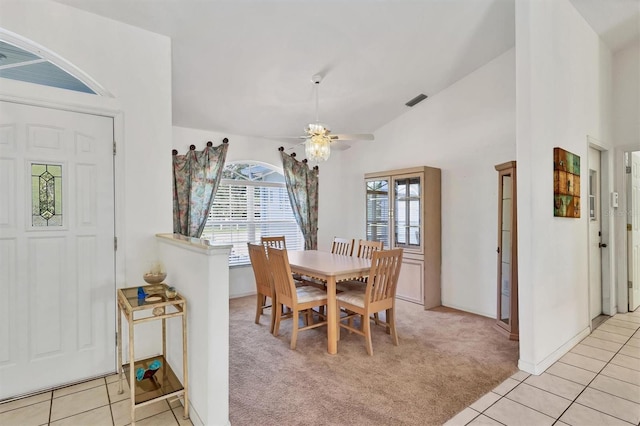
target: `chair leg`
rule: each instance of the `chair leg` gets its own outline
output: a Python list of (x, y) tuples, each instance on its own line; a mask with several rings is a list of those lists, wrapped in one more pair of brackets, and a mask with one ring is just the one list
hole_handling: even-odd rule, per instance
[(373, 354), (371, 335), (371, 331), (370, 322), (368, 316), (364, 315), (361, 316), (362, 325), (362, 329), (364, 333), (365, 341), (367, 352), (371, 357)]
[(341, 310), (339, 305), (338, 305), (336, 310), (337, 312), (337, 318), (336, 325), (337, 323), (336, 340), (339, 341), (340, 341), (341, 331), (340, 322), (341, 324), (341, 314), (340, 316)]
[(374, 321), (376, 325), (380, 325), (379, 316), (378, 312), (377, 312), (375, 313), (374, 314)]
[(271, 303), (272, 309), (271, 307), (270, 327), (270, 332), (273, 334), (275, 326), (275, 321), (277, 316), (279, 316), (276, 310), (276, 303), (273, 297), (271, 299)]
[(257, 293), (256, 301), (257, 303), (256, 307), (255, 324), (259, 324), (259, 320), (261, 315), (263, 311), (263, 307), (265, 303), (265, 296), (260, 293)]
[(292, 332), (290, 348), (295, 351), (296, 347), (297, 337), (299, 325), (298, 326), (299, 318), (299, 312), (297, 309), (293, 311)]
[(387, 310), (387, 322), (389, 325), (390, 333), (392, 337), (393, 342), (396, 347), (399, 343), (395, 324), (395, 314), (394, 309), (391, 309)]
[(277, 314), (275, 314), (275, 319), (274, 324), (273, 335), (277, 337), (279, 332), (279, 328), (281, 319), (281, 315), (280, 313), (284, 307), (279, 303), (278, 302), (276, 307), (275, 305), (275, 312), (277, 312)]
[[(390, 311), (392, 310), (388, 309), (385, 311), (386, 323), (389, 324), (389, 318), (391, 314), (390, 315)], [(386, 333), (389, 334), (391, 333), (390, 327), (388, 324), (386, 327)]]

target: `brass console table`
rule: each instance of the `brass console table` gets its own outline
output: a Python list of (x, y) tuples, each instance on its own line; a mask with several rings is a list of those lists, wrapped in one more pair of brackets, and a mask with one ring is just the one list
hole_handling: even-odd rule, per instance
[[(136, 287), (117, 289), (118, 309), (117, 323), (118, 331), (117, 337), (119, 376), (119, 393), (123, 393), (123, 376), (127, 379), (131, 397), (131, 425), (135, 426), (135, 409), (150, 404), (160, 400), (183, 397), (184, 420), (189, 418), (188, 390), (187, 343), (187, 318), (186, 301), (179, 293), (173, 298), (167, 298), (165, 292), (168, 286), (164, 284), (155, 284)], [(135, 361), (134, 348), (134, 325), (157, 320), (162, 320), (162, 355)], [(184, 383), (180, 382), (166, 360), (166, 319), (182, 317), (182, 338), (183, 351), (182, 358)], [(129, 363), (123, 364), (122, 358), (122, 318), (123, 314), (128, 323), (129, 353)], [(162, 364), (155, 370), (148, 369), (154, 361), (158, 361)], [(146, 297), (138, 297), (139, 287), (145, 291)], [(143, 373), (140, 381), (136, 376), (136, 372), (139, 368)]]

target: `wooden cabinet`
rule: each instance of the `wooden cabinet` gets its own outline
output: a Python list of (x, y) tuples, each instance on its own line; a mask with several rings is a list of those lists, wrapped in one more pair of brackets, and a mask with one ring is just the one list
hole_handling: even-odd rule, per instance
[(441, 169), (425, 166), (365, 174), (366, 198), (366, 240), (383, 241), (385, 248), (404, 248), (403, 261), (396, 294), (397, 298), (424, 305), (425, 309), (441, 306)]
[(517, 213), (516, 180), (516, 162), (512, 161), (494, 166), (499, 175), (498, 184), (498, 233), (497, 264), (497, 319), (496, 324), (497, 328), (512, 340), (519, 340), (518, 321), (518, 278), (517, 255)]

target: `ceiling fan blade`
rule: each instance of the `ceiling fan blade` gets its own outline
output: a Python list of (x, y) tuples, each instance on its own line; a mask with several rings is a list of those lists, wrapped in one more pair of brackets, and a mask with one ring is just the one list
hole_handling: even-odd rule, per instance
[(270, 140), (274, 140), (283, 141), (286, 143), (297, 143), (301, 140), (303, 140), (307, 138), (307, 136), (274, 136), (276, 137), (268, 136), (259, 136), (262, 138)]
[(331, 149), (334, 150), (339, 151), (343, 151), (348, 149), (352, 146), (346, 143), (342, 142), (341, 143), (335, 144), (332, 143), (331, 145)]
[(372, 134), (332, 134), (330, 135), (331, 139), (343, 141), (341, 140), (374, 140), (374, 135)]

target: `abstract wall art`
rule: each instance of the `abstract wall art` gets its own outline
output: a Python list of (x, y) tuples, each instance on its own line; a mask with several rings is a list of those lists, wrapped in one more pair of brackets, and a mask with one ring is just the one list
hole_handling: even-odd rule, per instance
[(554, 151), (554, 216), (563, 217), (580, 218), (580, 157), (561, 148), (555, 146)]

